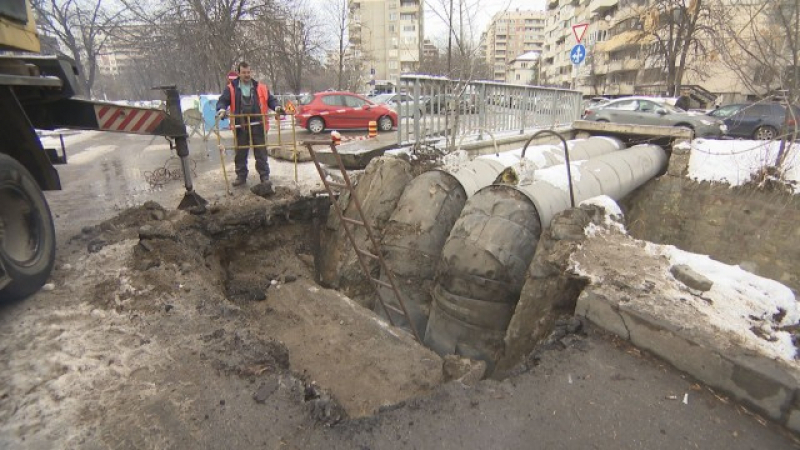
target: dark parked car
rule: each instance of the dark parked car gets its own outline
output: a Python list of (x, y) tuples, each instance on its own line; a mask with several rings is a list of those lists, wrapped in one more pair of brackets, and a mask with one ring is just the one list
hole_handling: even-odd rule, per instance
[(794, 114), (786, 115), (786, 106), (776, 103), (757, 103), (753, 104), (734, 104), (723, 106), (707, 114), (724, 121), (728, 128), (728, 135), (738, 137), (760, 140), (771, 140), (794, 129), (800, 122), (800, 106), (793, 106)]

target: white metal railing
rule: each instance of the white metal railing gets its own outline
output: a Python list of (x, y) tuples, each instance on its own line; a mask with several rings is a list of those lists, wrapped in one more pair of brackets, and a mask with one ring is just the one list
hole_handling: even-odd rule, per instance
[(420, 144), (433, 141), (441, 142), (448, 151), (454, 150), (458, 144), (468, 140), (484, 140), (490, 135), (498, 138), (503, 135), (517, 134), (567, 125), (580, 118), (582, 110), (582, 97), (580, 91), (484, 81), (463, 81), (423, 75), (401, 75), (398, 91), (409, 94), (414, 100), (396, 105), (399, 118), (397, 126), (399, 144)]

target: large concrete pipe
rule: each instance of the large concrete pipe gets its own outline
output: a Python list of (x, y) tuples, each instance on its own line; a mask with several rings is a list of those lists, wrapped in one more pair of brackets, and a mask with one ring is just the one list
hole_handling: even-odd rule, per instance
[[(548, 227), (554, 214), (570, 207), (565, 164), (537, 171), (533, 182), (524, 186), (494, 185), (483, 188), (467, 201), (444, 246), (432, 292), (433, 302), (424, 342), (439, 354), (460, 354), (492, 363), (503, 349), (503, 340), (536, 248), (542, 228)], [(660, 173), (666, 167), (667, 159), (664, 149), (651, 145), (642, 145), (572, 164), (573, 186), (577, 202), (605, 193), (617, 201)]]
[[(424, 333), (427, 323), (431, 301), (431, 290), (436, 267), (444, 244), (467, 199), (479, 189), (493, 183), (502, 171), (522, 161), (522, 149), (479, 157), (452, 173), (440, 170), (427, 172), (414, 179), (405, 189), (384, 230), (382, 250), (387, 262), (399, 283), (398, 287), (406, 303), (406, 307), (418, 332)], [(586, 139), (567, 141), (571, 160), (583, 160), (623, 149), (625, 145), (618, 138), (594, 137)], [(540, 169), (564, 163), (564, 151), (561, 145), (537, 145), (527, 149), (525, 153), (526, 166), (536, 169)], [(394, 296), (387, 288), (382, 288), (383, 297), (394, 304)], [(408, 325), (404, 318), (392, 313), (394, 323), (403, 326)], [(374, 311), (385, 316), (387, 312), (376, 302)], [(381, 274), (382, 279), (386, 280), (385, 274)]]

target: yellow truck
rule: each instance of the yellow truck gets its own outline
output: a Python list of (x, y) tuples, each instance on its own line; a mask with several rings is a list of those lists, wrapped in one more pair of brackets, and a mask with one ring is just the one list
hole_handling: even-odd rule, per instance
[(23, 298), (35, 292), (47, 281), (53, 268), (56, 246), (53, 220), (43, 190), (56, 190), (62, 188), (55, 165), (66, 161), (56, 153), (43, 148), (36, 131), (67, 128), (166, 136), (181, 159), (186, 193), (179, 208), (202, 212), (207, 201), (194, 192), (188, 163), (188, 137), (181, 113), (179, 92), (175, 86), (160, 87), (166, 94), (166, 110), (130, 107), (82, 98), (78, 80), (79, 72), (73, 60), (61, 55), (40, 55), (40, 43), (29, 0), (1, 0), (0, 5), (0, 130), (0, 301)]

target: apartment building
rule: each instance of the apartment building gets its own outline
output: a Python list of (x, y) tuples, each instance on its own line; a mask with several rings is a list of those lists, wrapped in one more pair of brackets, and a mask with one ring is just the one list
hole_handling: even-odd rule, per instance
[[(401, 74), (417, 71), (423, 54), (423, 0), (351, 0), (349, 7), (350, 19), (349, 38), (354, 47), (354, 56), (363, 60), (364, 77), (371, 86), (375, 86), (376, 80), (381, 80), (396, 86)], [(370, 86), (364, 86), (364, 92), (371, 90)]]
[(542, 52), (532, 51), (519, 56), (510, 62), (507, 69), (506, 77), (506, 82), (518, 84), (527, 84), (538, 83), (539, 75), (539, 66), (538, 61)]
[[(542, 84), (573, 88), (582, 91), (584, 95), (599, 95), (616, 96), (640, 94), (653, 95), (664, 94), (666, 89), (663, 66), (656, 58), (648, 57), (647, 47), (655, 44), (655, 37), (645, 32), (652, 24), (652, 10), (648, 8), (655, 0), (548, 0), (544, 52), (542, 58)], [(734, 73), (718, 59), (709, 58), (703, 62), (703, 71), (686, 71), (681, 84), (698, 86), (698, 92), (705, 91), (706, 101), (710, 103), (717, 94), (729, 94), (731, 98), (746, 96), (747, 90)], [(587, 56), (583, 64), (575, 66), (569, 58), (570, 51), (577, 42), (572, 29), (575, 24), (589, 24), (582, 43), (586, 46)]]
[(505, 11), (495, 14), (485, 32), (481, 49), (488, 65), (492, 68), (494, 81), (514, 81), (506, 78), (509, 64), (519, 56), (531, 52), (542, 52), (544, 45), (544, 35), (546, 16), (545, 11), (516, 11)]

